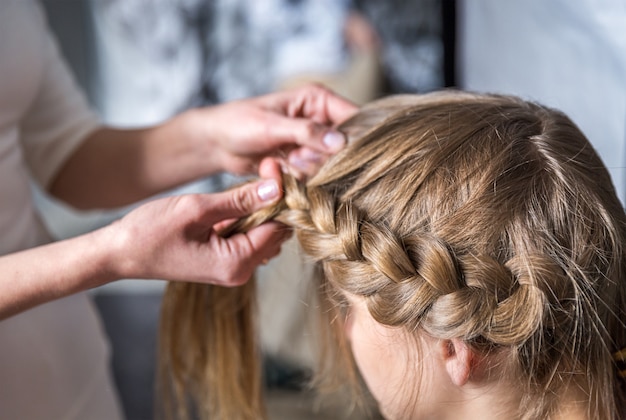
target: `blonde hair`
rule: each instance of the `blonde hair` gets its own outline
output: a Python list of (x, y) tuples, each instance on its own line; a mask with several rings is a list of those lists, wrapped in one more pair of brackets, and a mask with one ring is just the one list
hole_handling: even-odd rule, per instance
[[(573, 383), (589, 394), (588, 411), (591, 418), (617, 419), (624, 416), (624, 383), (619, 377), (612, 354), (626, 345), (626, 296), (624, 280), (626, 218), (607, 171), (589, 142), (576, 126), (561, 112), (512, 97), (454, 92), (390, 97), (369, 104), (341, 127), (350, 139), (348, 147), (330, 159), (316, 176), (303, 186), (287, 176), (283, 203), (236, 226), (236, 230), (272, 217), (293, 227), (303, 251), (318, 264), (322, 273), (319, 289), (327, 322), (322, 331), (330, 337), (328, 350), (339, 356), (338, 367), (326, 365), (326, 376), (357, 378), (341, 330), (342, 293), (365, 297), (370, 314), (381, 324), (400, 327), (409, 332), (419, 329), (439, 339), (459, 338), (483, 354), (502, 348), (510, 349), (524, 395), (516, 417), (527, 419), (550, 418), (556, 408), (559, 395)], [(171, 284), (164, 301), (161, 362), (164, 376), (171, 375), (179, 397), (174, 406), (187, 407), (189, 394), (197, 410), (215, 418), (259, 418), (262, 405), (251, 311), (254, 281), (239, 289), (223, 289), (209, 285)]]

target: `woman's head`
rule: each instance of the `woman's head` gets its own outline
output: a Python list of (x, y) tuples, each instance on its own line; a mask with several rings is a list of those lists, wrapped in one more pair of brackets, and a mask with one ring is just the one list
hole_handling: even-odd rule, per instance
[[(592, 409), (605, 410), (616, 375), (610, 354), (626, 344), (623, 321), (625, 219), (608, 174), (589, 142), (568, 118), (554, 110), (509, 97), (476, 95), (458, 92), (388, 98), (371, 104), (342, 127), (352, 139), (351, 144), (328, 162), (300, 193), (286, 197), (291, 210), (280, 218), (294, 227), (304, 251), (323, 267), (327, 296), (340, 308), (348, 295), (362, 303), (374, 320), (383, 325), (442, 340), (461, 340), (476, 356), (507, 358), (505, 364), (523, 389), (521, 407), (534, 407), (537, 415), (548, 415), (559, 395), (574, 384), (591, 393)], [(367, 383), (367, 367), (360, 366)]]
[[(293, 227), (304, 252), (320, 267), (322, 311), (333, 328), (324, 327), (334, 340), (326, 372), (346, 374), (331, 363), (349, 347), (342, 332), (347, 331), (362, 375), (386, 413), (405, 418), (418, 406), (437, 411), (433, 401), (445, 400), (446, 387), (455, 386), (468, 391), (486, 383), (493, 389), (514, 383), (516, 390), (507, 401), (508, 417), (547, 418), (561, 408), (564, 396), (584, 397), (582, 405), (593, 418), (616, 418), (624, 395), (611, 354), (626, 345), (625, 316), (626, 302), (624, 281), (626, 220), (606, 170), (589, 142), (568, 118), (558, 111), (510, 97), (447, 92), (434, 94), (395, 96), (371, 103), (340, 127), (351, 139), (347, 147), (329, 160), (305, 186), (287, 178), (285, 200), (272, 216)], [(185, 299), (198, 299), (199, 293), (187, 293)], [(349, 366), (349, 360), (339, 359), (339, 365)], [(206, 329), (191, 326), (187, 331)], [(387, 392), (397, 385), (398, 392)]]

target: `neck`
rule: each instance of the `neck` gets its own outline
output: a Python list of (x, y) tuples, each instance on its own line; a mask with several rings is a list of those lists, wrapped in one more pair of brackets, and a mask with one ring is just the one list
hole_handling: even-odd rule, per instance
[(500, 384), (495, 383), (487, 386), (474, 387), (470, 384), (460, 389), (457, 395), (459, 403), (449, 405), (443, 418), (448, 419), (471, 418), (479, 418), (482, 420), (493, 420), (516, 417), (512, 413), (516, 413), (522, 394), (514, 387), (503, 386)]
[[(463, 387), (454, 402), (448, 404), (442, 416), (436, 416), (442, 419), (477, 418), (485, 420), (508, 418), (518, 418), (515, 414), (519, 409), (519, 402), (523, 397), (514, 383), (509, 386), (499, 383), (483, 387)], [(549, 420), (589, 420), (588, 410), (589, 398), (585, 392), (577, 387), (571, 385), (561, 396), (556, 403), (555, 409)]]

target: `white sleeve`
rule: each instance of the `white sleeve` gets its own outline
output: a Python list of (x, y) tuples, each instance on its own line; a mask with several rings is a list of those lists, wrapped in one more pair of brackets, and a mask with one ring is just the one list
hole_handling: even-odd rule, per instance
[(86, 136), (100, 126), (100, 121), (90, 108), (85, 97), (79, 88), (64, 61), (53, 37), (47, 29), (43, 12), (40, 8), (40, 27), (31, 29), (41, 32), (43, 58), (41, 62), (43, 66), (41, 79), (36, 98), (21, 122), (21, 138), (25, 159), (33, 177), (43, 188), (47, 187), (68, 157), (73, 153)]

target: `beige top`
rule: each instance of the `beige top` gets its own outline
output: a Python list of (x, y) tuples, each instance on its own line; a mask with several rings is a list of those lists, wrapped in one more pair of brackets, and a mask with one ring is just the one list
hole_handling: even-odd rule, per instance
[[(90, 110), (61, 59), (57, 48), (48, 32), (42, 10), (34, 0), (1, 0), (0, 6), (0, 255), (48, 242), (49, 238), (34, 208), (29, 184), (34, 180), (45, 187), (51, 180), (60, 166), (85, 136), (100, 124)], [(103, 419), (112, 420), (122, 418), (108, 370), (109, 350), (100, 321), (88, 297), (83, 293), (36, 308), (0, 322), (0, 419)]]

